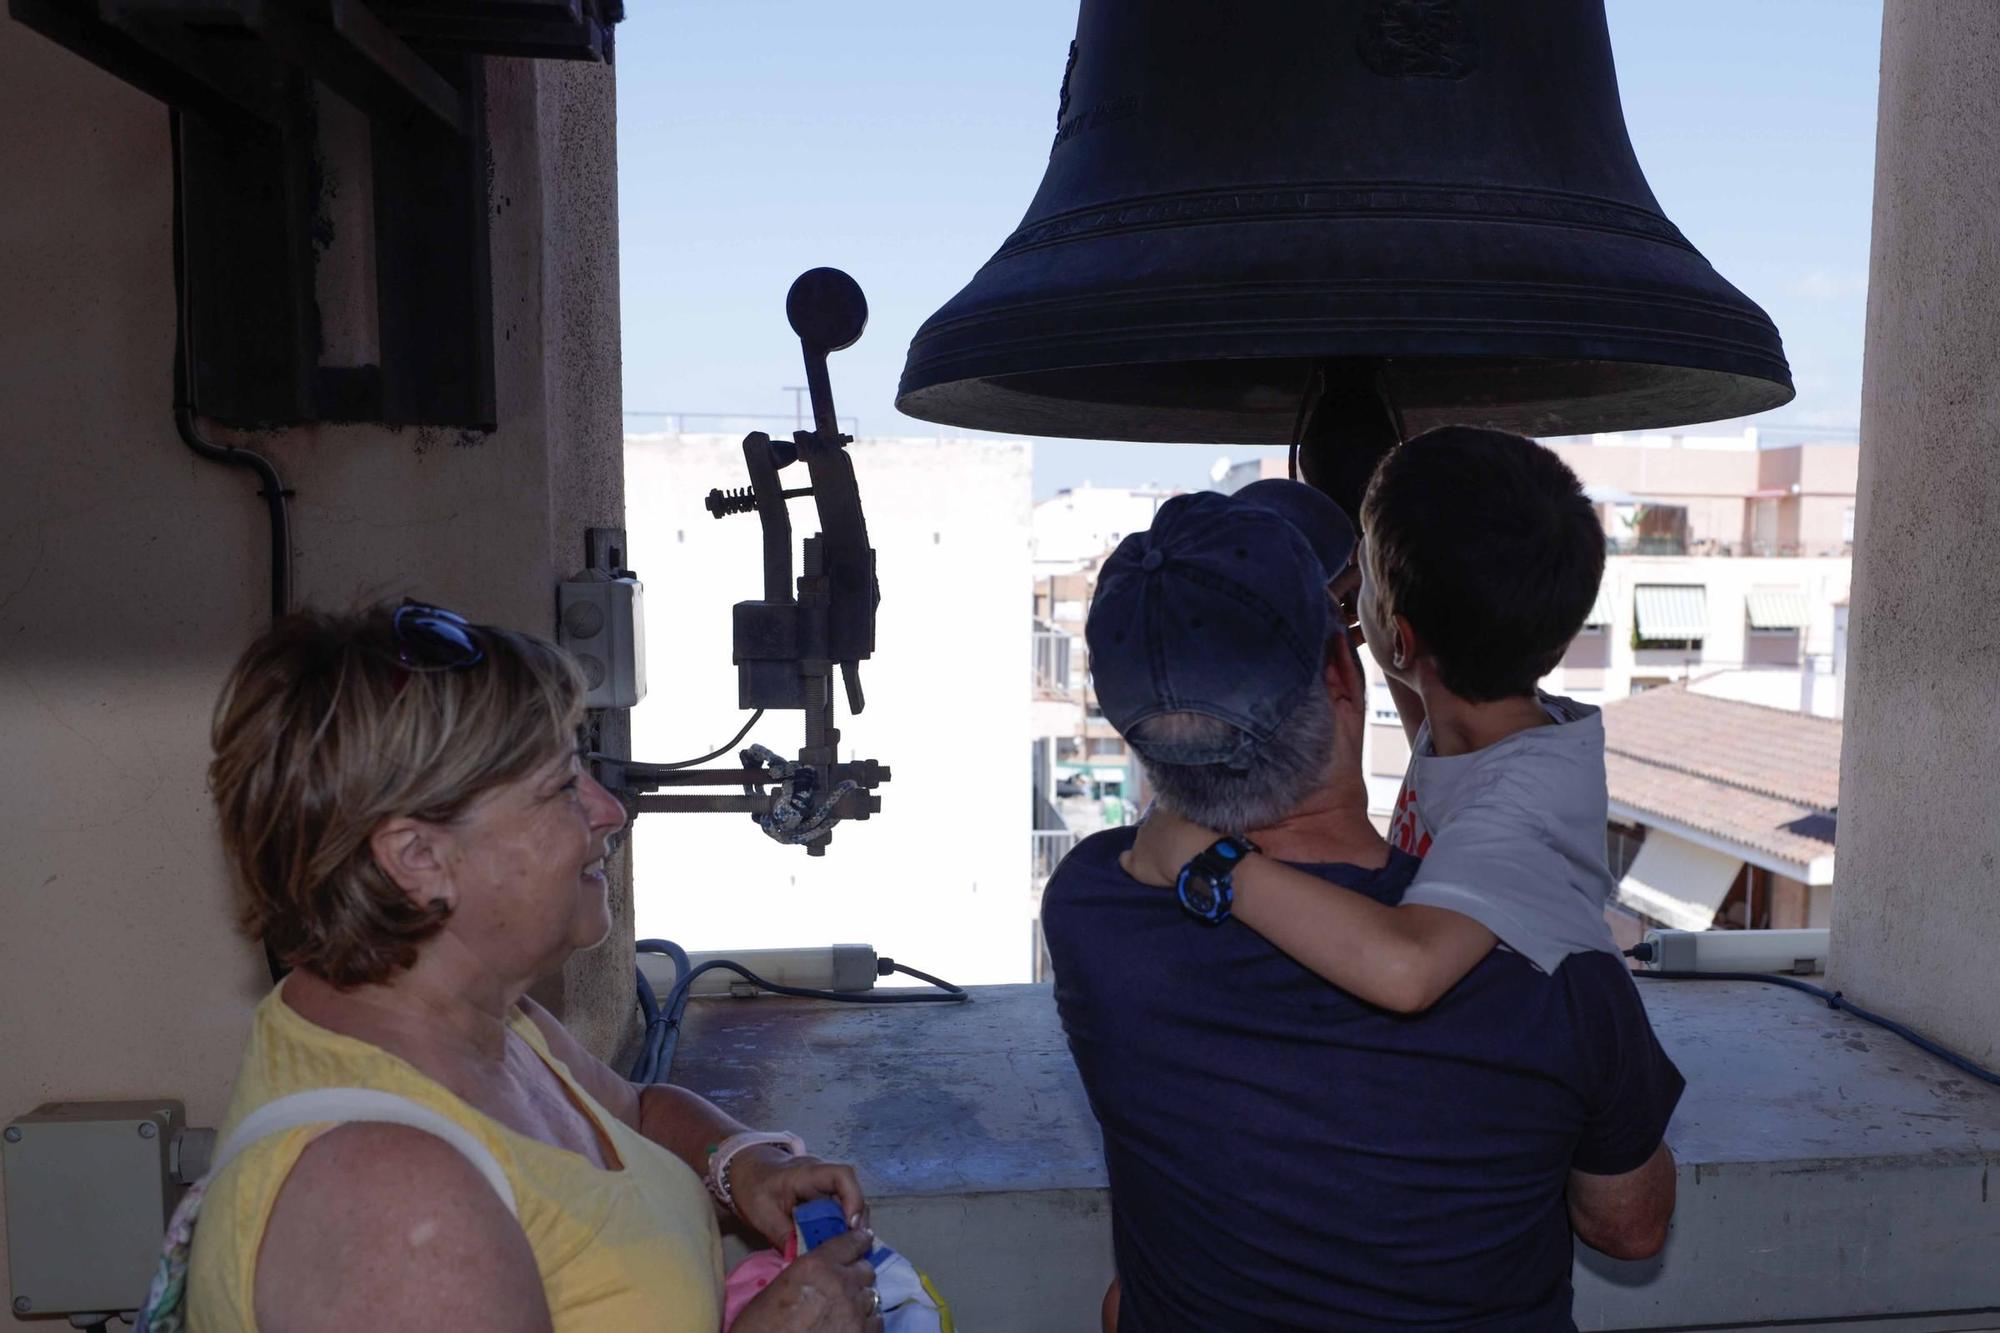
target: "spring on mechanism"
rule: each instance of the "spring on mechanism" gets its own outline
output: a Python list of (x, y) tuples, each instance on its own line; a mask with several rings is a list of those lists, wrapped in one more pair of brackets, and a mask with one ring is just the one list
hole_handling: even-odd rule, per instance
[(752, 512), (757, 507), (753, 489), (746, 487), (732, 491), (725, 491), (721, 489), (712, 489), (705, 501), (705, 506), (712, 515), (718, 519), (733, 514)]

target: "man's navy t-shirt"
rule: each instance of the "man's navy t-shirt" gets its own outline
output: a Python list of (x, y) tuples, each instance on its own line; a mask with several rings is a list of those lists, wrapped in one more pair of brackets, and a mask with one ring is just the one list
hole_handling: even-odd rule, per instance
[[(1658, 1044), (1622, 962), (1604, 953), (1572, 955), (1551, 975), (1498, 948), (1424, 1015), (1394, 1016), (1329, 985), (1235, 920), (1211, 928), (1186, 916), (1171, 891), (1137, 884), (1117, 864), (1134, 831), (1120, 828), (1087, 838), (1064, 861), (1044, 893), (1043, 920), (1061, 1019), (1102, 1132), (1111, 1189), (1115, 1259), (1123, 1287), (1120, 1333), (1297, 1329), (1570, 1330), (1572, 1247), (1564, 1190), (1568, 1171), (1617, 1174), (1641, 1167), (1656, 1150), (1684, 1083)], [(1397, 851), (1379, 872), (1331, 865), (1300, 868), (1388, 903), (1397, 902), (1420, 862)]]

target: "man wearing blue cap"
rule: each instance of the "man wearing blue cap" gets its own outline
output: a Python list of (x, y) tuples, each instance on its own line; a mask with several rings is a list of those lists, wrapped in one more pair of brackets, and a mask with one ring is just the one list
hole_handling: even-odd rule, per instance
[[(1680, 1089), (1617, 958), (1578, 954), (1551, 976), (1512, 951), (1494, 950), (1426, 1014), (1412, 1018), (1377, 1009), (1322, 980), (1225, 912), (1232, 859), (1226, 838), (1188, 867), (1173, 890), (1142, 885), (1121, 868), (1134, 831), (1116, 828), (1086, 839), (1061, 865), (1044, 894), (1043, 921), (1062, 1021), (1105, 1140), (1118, 1279), (1106, 1323), (1125, 1333), (1229, 1329), (1570, 1329), (1571, 1234), (1612, 1253), (1641, 1253), (1664, 1219), (1616, 1164), (1653, 1146)], [(1129, 536), (1102, 567), (1086, 631), (1102, 710), (1139, 756), (1160, 804), (1200, 826), (1244, 831), (1246, 846), (1383, 903), (1397, 903), (1422, 862), (1387, 845), (1369, 820), (1360, 759), (1366, 688), (1336, 600), (1356, 546), (1346, 514), (1310, 486), (1269, 480), (1235, 493), (1180, 495), (1162, 506), (1150, 531)]]

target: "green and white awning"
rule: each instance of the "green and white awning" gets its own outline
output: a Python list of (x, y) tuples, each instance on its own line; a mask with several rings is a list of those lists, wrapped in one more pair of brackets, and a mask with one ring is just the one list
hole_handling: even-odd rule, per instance
[(1764, 631), (1804, 630), (1810, 625), (1810, 611), (1805, 595), (1796, 591), (1752, 591), (1746, 597), (1746, 614), (1749, 629)]
[(1614, 615), (1610, 589), (1601, 584), (1591, 608), (1584, 622), (1586, 628), (1603, 629), (1614, 623)]
[(1673, 641), (1706, 639), (1708, 632), (1705, 587), (1698, 585), (1641, 585), (1635, 589), (1635, 610), (1638, 634), (1641, 639)]

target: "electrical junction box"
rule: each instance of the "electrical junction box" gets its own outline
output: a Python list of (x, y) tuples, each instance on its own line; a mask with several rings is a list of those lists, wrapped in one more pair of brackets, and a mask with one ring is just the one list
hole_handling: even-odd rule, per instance
[(628, 572), (610, 573), (588, 570), (558, 586), (558, 641), (581, 665), (587, 682), (586, 707), (596, 709), (627, 709), (637, 706), (646, 694), (642, 583)]
[(186, 1118), (180, 1101), (49, 1103), (7, 1125), (0, 1137), (0, 1169), (4, 1170), (9, 1278), (16, 1314), (106, 1313), (136, 1310), (143, 1305), (158, 1261), (166, 1225), (179, 1193), (171, 1171), (172, 1148)]

